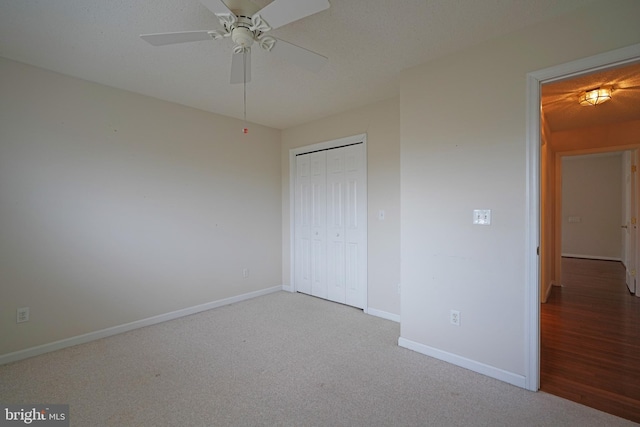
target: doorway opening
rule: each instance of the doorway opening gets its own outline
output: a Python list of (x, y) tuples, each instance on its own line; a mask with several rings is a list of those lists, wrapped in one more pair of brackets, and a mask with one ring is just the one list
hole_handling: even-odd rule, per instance
[(635, 211), (635, 175), (632, 171), (633, 150), (592, 154), (558, 153), (556, 167), (560, 190), (554, 200), (554, 212), (560, 212), (555, 227), (560, 257), (556, 269), (560, 275), (555, 276), (549, 272), (542, 277), (554, 277), (554, 286), (549, 286), (541, 307), (541, 328), (540, 387), (543, 391), (635, 421), (640, 421), (640, 375), (634, 348), (640, 337), (640, 328), (629, 326), (640, 325), (640, 299), (631, 294), (625, 282), (626, 271), (630, 272), (629, 276), (635, 283), (635, 259), (634, 246), (637, 228), (632, 219), (638, 215)]
[[(619, 125), (608, 135), (615, 143), (610, 141), (607, 147), (602, 147), (603, 134), (593, 136), (596, 143), (584, 144), (590, 134), (594, 133), (593, 129), (582, 130), (584, 138), (573, 138), (574, 146), (569, 150), (562, 148), (550, 148), (553, 134), (548, 118), (541, 114), (542, 96), (545, 86), (557, 82), (568, 82), (572, 79), (579, 78), (599, 72), (611, 70), (639, 62), (640, 56), (640, 45), (632, 46), (559, 66), (528, 74), (528, 126), (527, 130), (528, 146), (528, 187), (529, 191), (527, 268), (528, 282), (527, 307), (528, 347), (528, 364), (527, 389), (538, 390), (540, 386), (540, 352), (541, 344), (540, 303), (547, 298), (555, 281), (559, 283), (562, 272), (562, 252), (558, 232), (554, 225), (555, 220), (566, 220), (558, 210), (559, 206), (555, 202), (558, 195), (557, 164), (561, 160), (555, 156), (557, 151), (583, 150), (583, 154), (607, 151), (635, 150), (640, 142), (640, 132), (620, 139)], [(572, 93), (566, 97), (577, 104), (578, 94)], [(569, 135), (569, 129), (560, 129), (557, 134)], [(574, 145), (577, 139), (585, 145), (579, 146)], [(570, 138), (565, 138), (563, 144), (570, 144)]]

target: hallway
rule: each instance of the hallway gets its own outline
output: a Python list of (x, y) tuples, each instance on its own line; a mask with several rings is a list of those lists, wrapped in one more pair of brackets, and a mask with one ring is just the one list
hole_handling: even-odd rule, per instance
[(640, 423), (640, 298), (630, 295), (625, 284), (625, 271), (621, 262), (563, 258), (562, 270), (563, 274), (562, 287), (553, 287), (547, 303), (541, 305), (541, 390)]

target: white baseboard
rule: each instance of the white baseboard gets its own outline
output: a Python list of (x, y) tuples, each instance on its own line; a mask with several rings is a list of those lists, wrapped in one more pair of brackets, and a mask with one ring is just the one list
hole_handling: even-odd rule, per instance
[(597, 260), (614, 261), (622, 261), (622, 259), (618, 257), (611, 257), (592, 255), (578, 254), (566, 253), (562, 253), (561, 256), (564, 257), (572, 258), (589, 259)]
[(401, 318), (400, 315), (395, 314), (375, 309), (369, 307), (365, 311), (367, 314), (382, 318), (393, 321), (399, 323)]
[[(364, 313), (396, 322), (400, 324), (400, 315), (398, 315), (380, 310), (374, 309), (366, 306), (363, 310)], [(292, 285), (282, 285), (282, 290), (289, 292), (295, 292)]]
[(488, 365), (454, 354), (428, 346), (400, 337), (398, 340), (398, 345), (425, 355), (433, 357), (444, 361), (470, 370), (499, 380), (522, 388), (526, 388), (526, 377)]
[(53, 351), (96, 340), (140, 328), (156, 324), (220, 307), (280, 291), (284, 288), (281, 286), (277, 286), (236, 296), (198, 305), (132, 322), (84, 334), (14, 352), (0, 355), (0, 365), (32, 357)]

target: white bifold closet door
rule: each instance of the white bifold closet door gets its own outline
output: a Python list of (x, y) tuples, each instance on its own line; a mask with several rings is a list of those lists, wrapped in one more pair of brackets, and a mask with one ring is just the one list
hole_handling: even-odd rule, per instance
[(366, 307), (366, 266), (367, 262), (366, 237), (366, 169), (364, 144), (357, 144), (338, 148), (298, 155), (296, 159), (295, 216), (295, 244), (294, 253), (295, 289), (300, 292), (361, 308)]

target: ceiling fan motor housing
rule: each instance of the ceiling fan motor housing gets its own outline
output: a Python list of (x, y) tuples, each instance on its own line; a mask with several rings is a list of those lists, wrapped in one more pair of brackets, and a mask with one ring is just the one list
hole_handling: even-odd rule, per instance
[(249, 48), (253, 44), (255, 35), (253, 31), (252, 31), (247, 28), (240, 26), (236, 26), (232, 31), (231, 37), (233, 41), (236, 46), (241, 46), (244, 48)]

